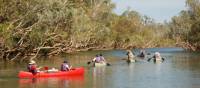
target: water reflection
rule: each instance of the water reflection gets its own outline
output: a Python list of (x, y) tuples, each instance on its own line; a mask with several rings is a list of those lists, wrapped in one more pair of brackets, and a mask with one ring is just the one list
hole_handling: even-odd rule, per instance
[(45, 87), (52, 88), (70, 88), (68, 87), (73, 88), (80, 88), (80, 86), (84, 86), (84, 76), (74, 76), (70, 77), (61, 77), (41, 78), (25, 79), (19, 79), (19, 88), (47, 88)]
[(106, 74), (105, 72), (106, 66), (101, 66), (99, 67), (94, 67), (93, 70), (92, 79), (93, 77), (93, 87), (91, 88), (105, 88), (105, 81), (102, 80), (105, 80)]
[(129, 70), (128, 75), (128, 76), (132, 78), (134, 74), (135, 63), (127, 63), (128, 65), (128, 69), (126, 70)]
[(162, 74), (161, 70), (162, 66), (162, 62), (158, 62), (160, 63), (155, 63), (155, 71), (156, 75), (162, 75), (161, 72)]
[[(148, 52), (152, 52), (157, 51), (161, 52), (162, 56), (166, 58), (163, 63), (146, 62), (148, 58), (153, 57), (150, 55), (143, 59), (139, 59), (138, 62), (134, 63), (127, 64), (122, 58), (126, 57), (126, 56), (123, 50), (96, 51), (82, 52), (74, 54), (51, 58), (38, 61), (38, 64), (42, 66), (56, 67), (60, 67), (60, 65), (64, 60), (68, 60), (73, 67), (83, 67), (86, 69), (84, 77), (78, 78), (50, 78), (28, 79), (20, 79), (16, 78), (18, 71), (22, 70), (27, 66), (24, 64), (7, 64), (9, 65), (0, 64), (0, 82), (1, 88), (16, 88), (17, 85), (20, 88), (199, 88), (200, 84), (200, 57), (200, 53), (192, 52), (187, 52), (179, 50), (169, 49), (159, 49), (147, 49)], [(91, 60), (95, 54), (101, 52), (102, 52), (108, 61), (112, 66), (98, 67), (91, 67), (87, 65), (87, 62)]]

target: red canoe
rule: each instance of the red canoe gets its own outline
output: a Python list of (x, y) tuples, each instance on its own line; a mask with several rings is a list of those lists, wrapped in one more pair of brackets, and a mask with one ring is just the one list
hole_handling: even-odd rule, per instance
[(46, 72), (39, 72), (35, 75), (34, 75), (30, 72), (24, 71), (20, 71), (18, 75), (19, 78), (29, 78), (44, 77), (52, 77), (67, 76), (71, 76), (84, 75), (84, 68), (82, 67), (80, 68), (75, 68), (72, 70), (63, 72), (63, 71), (54, 72), (50, 73)]

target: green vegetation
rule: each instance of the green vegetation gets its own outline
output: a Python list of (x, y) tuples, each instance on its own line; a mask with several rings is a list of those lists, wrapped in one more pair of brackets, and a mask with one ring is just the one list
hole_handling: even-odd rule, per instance
[[(200, 1), (198, 0), (187, 0), (186, 2), (188, 9), (186, 10), (181, 11), (179, 16), (176, 16), (172, 18), (172, 22), (170, 22), (170, 27), (171, 31), (169, 33), (170, 37), (175, 39), (179, 41), (178, 44), (183, 44), (183, 42), (186, 46), (185, 48), (187, 48), (195, 50), (197, 49), (198, 51), (200, 48)], [(180, 43), (181, 41), (182, 43)]]
[(106, 49), (119, 48), (123, 49), (128, 48), (133, 48), (166, 47), (175, 46), (176, 44), (181, 46), (188, 45), (200, 48), (200, 39), (199, 35), (200, 21), (200, 4), (198, 0), (189, 0), (186, 2), (189, 8), (188, 10), (181, 12), (179, 16), (173, 17), (171, 22), (162, 24), (154, 22), (154, 20), (146, 16), (144, 16), (135, 11), (127, 10), (121, 15), (117, 15), (111, 11), (115, 8), (115, 4), (110, 2), (112, 0), (0, 0), (0, 51), (0, 58), (7, 60), (25, 60), (32, 59), (39, 55), (48, 55), (46, 56), (56, 55), (62, 53), (69, 53), (73, 51), (81, 50), (102, 49)]

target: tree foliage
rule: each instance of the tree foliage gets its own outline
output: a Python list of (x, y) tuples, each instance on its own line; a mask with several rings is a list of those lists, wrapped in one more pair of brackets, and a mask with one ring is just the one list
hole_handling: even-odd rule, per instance
[(171, 37), (180, 37), (180, 39), (184, 42), (186, 42), (195, 47), (198, 49), (200, 49), (200, 39), (199, 35), (200, 31), (199, 32), (200, 28), (199, 24), (200, 22), (200, 1), (198, 0), (187, 0), (186, 3), (186, 4), (188, 8), (189, 9), (181, 11), (180, 15), (176, 16), (172, 18), (172, 22), (170, 24), (171, 29), (170, 33)]
[[(173, 45), (173, 40), (169, 39), (168, 35), (169, 29), (165, 24), (159, 24), (154, 22), (154, 20), (146, 16), (144, 16), (135, 11), (130, 10), (126, 10), (123, 14), (119, 15), (116, 14), (112, 11), (116, 5), (110, 1), (112, 0), (0, 0), (0, 39), (2, 52), (1, 57), (7, 60), (14, 60), (21, 56), (23, 57), (31, 55), (37, 56), (39, 54), (52, 55), (75, 50), (85, 49), (87, 50), (95, 48), (96, 49), (118, 48), (139, 47), (149, 47), (168, 46)], [(173, 22), (179, 24), (179, 21), (175, 21)], [(187, 26), (181, 29), (186, 29)]]

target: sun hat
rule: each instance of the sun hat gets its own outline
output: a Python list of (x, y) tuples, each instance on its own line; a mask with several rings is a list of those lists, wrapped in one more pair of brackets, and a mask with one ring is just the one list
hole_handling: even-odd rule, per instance
[(160, 56), (160, 53), (159, 52), (155, 52), (156, 57), (157, 56)]
[(29, 64), (35, 64), (36, 62), (32, 60), (31, 60)]

